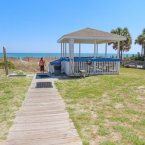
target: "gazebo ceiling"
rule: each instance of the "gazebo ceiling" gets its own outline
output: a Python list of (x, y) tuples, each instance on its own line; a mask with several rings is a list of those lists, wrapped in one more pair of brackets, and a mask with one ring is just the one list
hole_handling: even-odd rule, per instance
[(117, 41), (121, 41), (126, 40), (126, 37), (110, 33), (101, 31), (99, 30), (94, 29), (90, 28), (84, 28), (86, 29), (81, 29), (81, 30), (70, 33), (63, 36), (58, 40), (58, 43), (69, 43), (69, 42), (72, 38), (74, 41), (74, 43), (92, 44), (97, 43), (107, 43)]

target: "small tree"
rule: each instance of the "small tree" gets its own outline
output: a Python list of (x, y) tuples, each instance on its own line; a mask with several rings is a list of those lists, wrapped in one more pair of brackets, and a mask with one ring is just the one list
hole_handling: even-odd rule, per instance
[(145, 29), (143, 29), (142, 34), (137, 37), (135, 41), (135, 44), (138, 44), (142, 46), (142, 53), (141, 53), (144, 57), (145, 59)]
[[(118, 35), (125, 36), (126, 38), (126, 40), (120, 42), (119, 55), (119, 57), (122, 61), (122, 53), (126, 51), (126, 52), (130, 50), (132, 42), (131, 34), (130, 33), (128, 29), (129, 28), (122, 28), (124, 29), (120, 28), (115, 28), (117, 29), (114, 29), (110, 32)], [(116, 42), (111, 42), (113, 43), (109, 43), (109, 45), (112, 44), (113, 45), (113, 49), (117, 50), (118, 48), (118, 43)]]

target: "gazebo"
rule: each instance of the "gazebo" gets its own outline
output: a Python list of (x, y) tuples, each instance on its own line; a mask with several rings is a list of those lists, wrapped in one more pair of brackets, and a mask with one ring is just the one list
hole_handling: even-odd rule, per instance
[[(49, 67), (49, 72), (52, 73), (54, 72), (55, 66), (56, 65), (60, 64), (60, 67), (61, 73), (64, 73), (69, 76), (78, 76), (80, 75), (80, 71), (83, 70), (90, 75), (105, 74), (119, 74), (120, 66), (119, 51), (120, 45), (120, 41), (126, 40), (126, 38), (122, 36), (94, 29), (90, 28), (86, 28), (84, 29), (67, 34), (61, 37), (57, 42), (61, 44), (61, 58), (58, 60), (50, 62)], [(92, 57), (82, 57), (81, 54), (81, 44), (94, 44), (94, 52)], [(107, 55), (107, 47), (109, 42), (117, 42), (118, 46), (117, 53), (117, 58), (108, 58)], [(105, 43), (105, 54), (103, 58), (98, 56), (98, 45)], [(79, 44), (79, 55), (78, 57), (74, 56), (74, 46), (75, 44)]]

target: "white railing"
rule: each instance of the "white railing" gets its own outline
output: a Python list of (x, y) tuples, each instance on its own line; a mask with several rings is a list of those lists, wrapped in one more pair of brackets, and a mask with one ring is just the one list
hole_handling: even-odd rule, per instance
[[(88, 75), (104, 74), (118, 74), (119, 72), (120, 66), (120, 62), (118, 61), (94, 61), (89, 64), (89, 63), (79, 61), (77, 62), (73, 62), (73, 64), (69, 63), (71, 62), (65, 61), (62, 63), (62, 67), (63, 73), (64, 71), (67, 75), (72, 76), (79, 76), (80, 74), (80, 70), (85, 70)], [(74, 65), (74, 69), (73, 67)]]
[[(120, 61), (119, 59), (103, 58), (75, 58), (73, 61), (68, 58), (66, 59), (62, 59), (61, 62), (61, 73), (64, 73), (69, 76), (80, 76), (80, 72), (81, 70), (85, 70), (86, 74), (89, 75), (106, 74), (118, 74), (120, 70)], [(52, 65), (49, 66), (49, 71), (52, 73), (54, 73), (54, 66)]]
[(85, 70), (87, 74), (93, 75), (98, 74), (114, 74), (119, 73), (119, 66), (117, 65), (120, 65), (120, 62), (116, 61), (112, 62), (114, 61), (108, 62), (110, 61), (106, 62), (106, 61), (104, 62), (100, 61), (102, 62), (94, 62), (96, 61), (92, 62), (93, 63), (89, 64), (85, 62), (74, 62), (74, 73), (76, 74), (80, 74), (80, 70)]

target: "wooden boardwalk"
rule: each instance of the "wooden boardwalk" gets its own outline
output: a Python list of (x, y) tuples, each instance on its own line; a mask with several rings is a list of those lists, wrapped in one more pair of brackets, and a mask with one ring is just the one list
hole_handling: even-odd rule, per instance
[(36, 82), (50, 82), (54, 83), (52, 79), (36, 79), (34, 78), (28, 91), (28, 93), (24, 101), (22, 106), (17, 114), (14, 124), (11, 128), (9, 132), (7, 141), (7, 145), (82, 145), (82, 143), (71, 120), (69, 118), (68, 112), (66, 111), (64, 102), (63, 101), (53, 83), (53, 88), (35, 88), (36, 84)]

